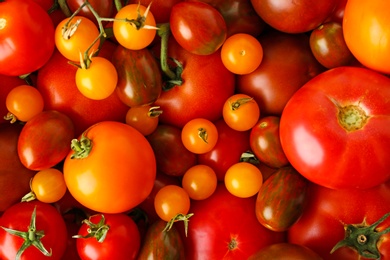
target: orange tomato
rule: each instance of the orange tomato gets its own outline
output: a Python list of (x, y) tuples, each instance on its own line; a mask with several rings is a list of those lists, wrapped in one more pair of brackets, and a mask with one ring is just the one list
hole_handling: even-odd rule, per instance
[(186, 190), (190, 198), (196, 200), (201, 200), (205, 199), (209, 197), (213, 194), (216, 189), (217, 185), (217, 177), (215, 171), (210, 167), (206, 165), (198, 164), (188, 169), (183, 176), (182, 181), (182, 186), (184, 190)]
[(216, 144), (218, 139), (218, 132), (216, 127), (213, 122), (203, 118), (196, 118), (187, 122), (182, 129), (181, 136), (182, 142), (185, 147), (191, 152), (197, 154), (202, 154), (208, 152), (212, 150)]
[(259, 169), (254, 165), (250, 163), (246, 162), (238, 162), (230, 167), (227, 171), (224, 179), (225, 185), (228, 191), (235, 196), (242, 198), (246, 198), (254, 196), (258, 193), (263, 182), (263, 178), (261, 173)]

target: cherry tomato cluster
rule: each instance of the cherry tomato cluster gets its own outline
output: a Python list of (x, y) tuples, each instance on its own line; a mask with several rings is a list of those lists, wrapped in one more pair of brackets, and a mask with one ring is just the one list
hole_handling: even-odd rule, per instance
[(140, 259), (390, 259), (390, 65), (390, 17), (387, 13), (390, 3), (378, 0), (303, 0), (293, 1), (249, 0), (0, 0), (0, 192), (0, 259)]

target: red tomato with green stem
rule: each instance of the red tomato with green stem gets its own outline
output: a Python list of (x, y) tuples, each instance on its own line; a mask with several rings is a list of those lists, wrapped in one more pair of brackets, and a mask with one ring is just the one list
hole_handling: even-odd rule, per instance
[(14, 0), (0, 1), (0, 68), (0, 74), (14, 76), (19, 76), (31, 73), (42, 67), (50, 58), (55, 48), (54, 39), (54, 26), (47, 12), (38, 4), (31, 0), (22, 1)]
[[(65, 223), (60, 213), (54, 207), (49, 204), (37, 201), (25, 202), (16, 203), (5, 211), (0, 219), (0, 257), (3, 259), (19, 259), (23, 260), (32, 259), (40, 260), (47, 259), (50, 255), (50, 259), (59, 260), (61, 259), (65, 251), (67, 243), (67, 231)], [(23, 236), (21, 237), (15, 234), (11, 234), (13, 229), (18, 234)], [(16, 258), (18, 251), (20, 258)], [(27, 237), (32, 238), (32, 240), (28, 240)]]
[(324, 72), (311, 80), (298, 90), (288, 102), (281, 117), (280, 124), (280, 139), (283, 150), (291, 165), (306, 178), (317, 184), (336, 189), (355, 188), (366, 189), (390, 180), (390, 160), (388, 149), (390, 142), (390, 133), (387, 128), (390, 123), (390, 78), (369, 69), (353, 67), (339, 67)]

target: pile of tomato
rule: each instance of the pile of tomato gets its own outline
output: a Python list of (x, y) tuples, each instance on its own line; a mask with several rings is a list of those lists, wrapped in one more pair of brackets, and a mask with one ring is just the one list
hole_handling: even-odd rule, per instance
[(0, 259), (62, 259), (66, 260), (113, 259), (390, 259), (390, 29), (389, 2), (378, 0), (301, 0), (293, 1), (245, 0), (0, 0)]

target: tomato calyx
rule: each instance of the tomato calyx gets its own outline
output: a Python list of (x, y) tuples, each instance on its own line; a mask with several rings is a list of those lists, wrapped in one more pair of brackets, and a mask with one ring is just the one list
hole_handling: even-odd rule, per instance
[(342, 107), (336, 104), (339, 110), (338, 115), (337, 114), (339, 124), (347, 131), (350, 132), (362, 129), (367, 122), (369, 118), (369, 117), (366, 113), (360, 106), (356, 105), (349, 105)]
[(191, 213), (187, 214), (187, 215), (180, 213), (175, 216), (168, 222), (167, 223), (165, 227), (162, 232), (168, 232), (172, 227), (175, 222), (182, 221), (184, 222), (184, 229), (185, 235), (187, 238), (188, 230), (188, 226), (189, 218), (193, 216), (195, 214)]
[(160, 110), (160, 106), (154, 106), (150, 108), (147, 114), (149, 116), (147, 117), (155, 118), (160, 116), (163, 112), (163, 110)]
[(88, 234), (84, 236), (82, 235), (75, 235), (71, 237), (74, 238), (94, 238), (100, 243), (104, 242), (110, 228), (109, 225), (105, 225), (105, 218), (103, 214), (100, 214), (101, 218), (97, 224), (93, 223), (91, 220), (92, 216), (87, 219), (83, 219), (82, 223), (88, 225), (88, 226), (87, 230)]
[(254, 165), (256, 165), (260, 164), (260, 162), (258, 158), (256, 157), (252, 151), (247, 151), (243, 153), (242, 153), (239, 161), (242, 162), (246, 162), (250, 163)]
[(332, 253), (338, 249), (342, 247), (349, 247), (355, 250), (362, 256), (366, 258), (375, 259), (380, 259), (380, 254), (377, 245), (380, 240), (381, 236), (385, 234), (390, 232), (390, 227), (381, 231), (376, 230), (379, 225), (386, 220), (390, 215), (390, 211), (382, 217), (377, 221), (371, 225), (368, 225), (365, 220), (360, 224), (352, 224), (344, 225), (345, 232), (345, 236), (343, 240), (339, 241), (333, 248), (330, 253)]
[(235, 100), (237, 101), (232, 102), (229, 100), (230, 109), (234, 111), (238, 109), (243, 105), (252, 101), (253, 101), (253, 98), (251, 97), (249, 98), (242, 98)]
[(205, 143), (208, 143), (208, 134), (206, 129), (202, 128), (198, 128), (198, 137), (202, 139)]
[(40, 252), (46, 256), (51, 256), (52, 252), (50, 248), (50, 252), (45, 248), (40, 239), (44, 237), (44, 231), (37, 231), (36, 228), (36, 205), (31, 216), (30, 224), (27, 232), (19, 231), (8, 228), (2, 227), (5, 231), (12, 235), (14, 235), (24, 239), (24, 241), (22, 245), (18, 251), (16, 255), (15, 260), (19, 260), (24, 251), (31, 246), (33, 246), (37, 248)]
[(30, 192), (23, 196), (21, 200), (21, 202), (27, 202), (35, 200), (37, 198), (35, 194), (32, 189), (32, 182), (33, 178), (31, 178), (29, 184), (30, 188)]
[(87, 137), (83, 134), (80, 139), (81, 140), (75, 139), (74, 138), (71, 142), (71, 149), (75, 152), (71, 155), (71, 159), (82, 159), (88, 157), (88, 156), (92, 149), (92, 141)]
[(10, 112), (9, 111), (5, 117), (4, 115), (4, 119), (8, 121), (12, 124), (18, 121), (18, 119), (15, 115)]

